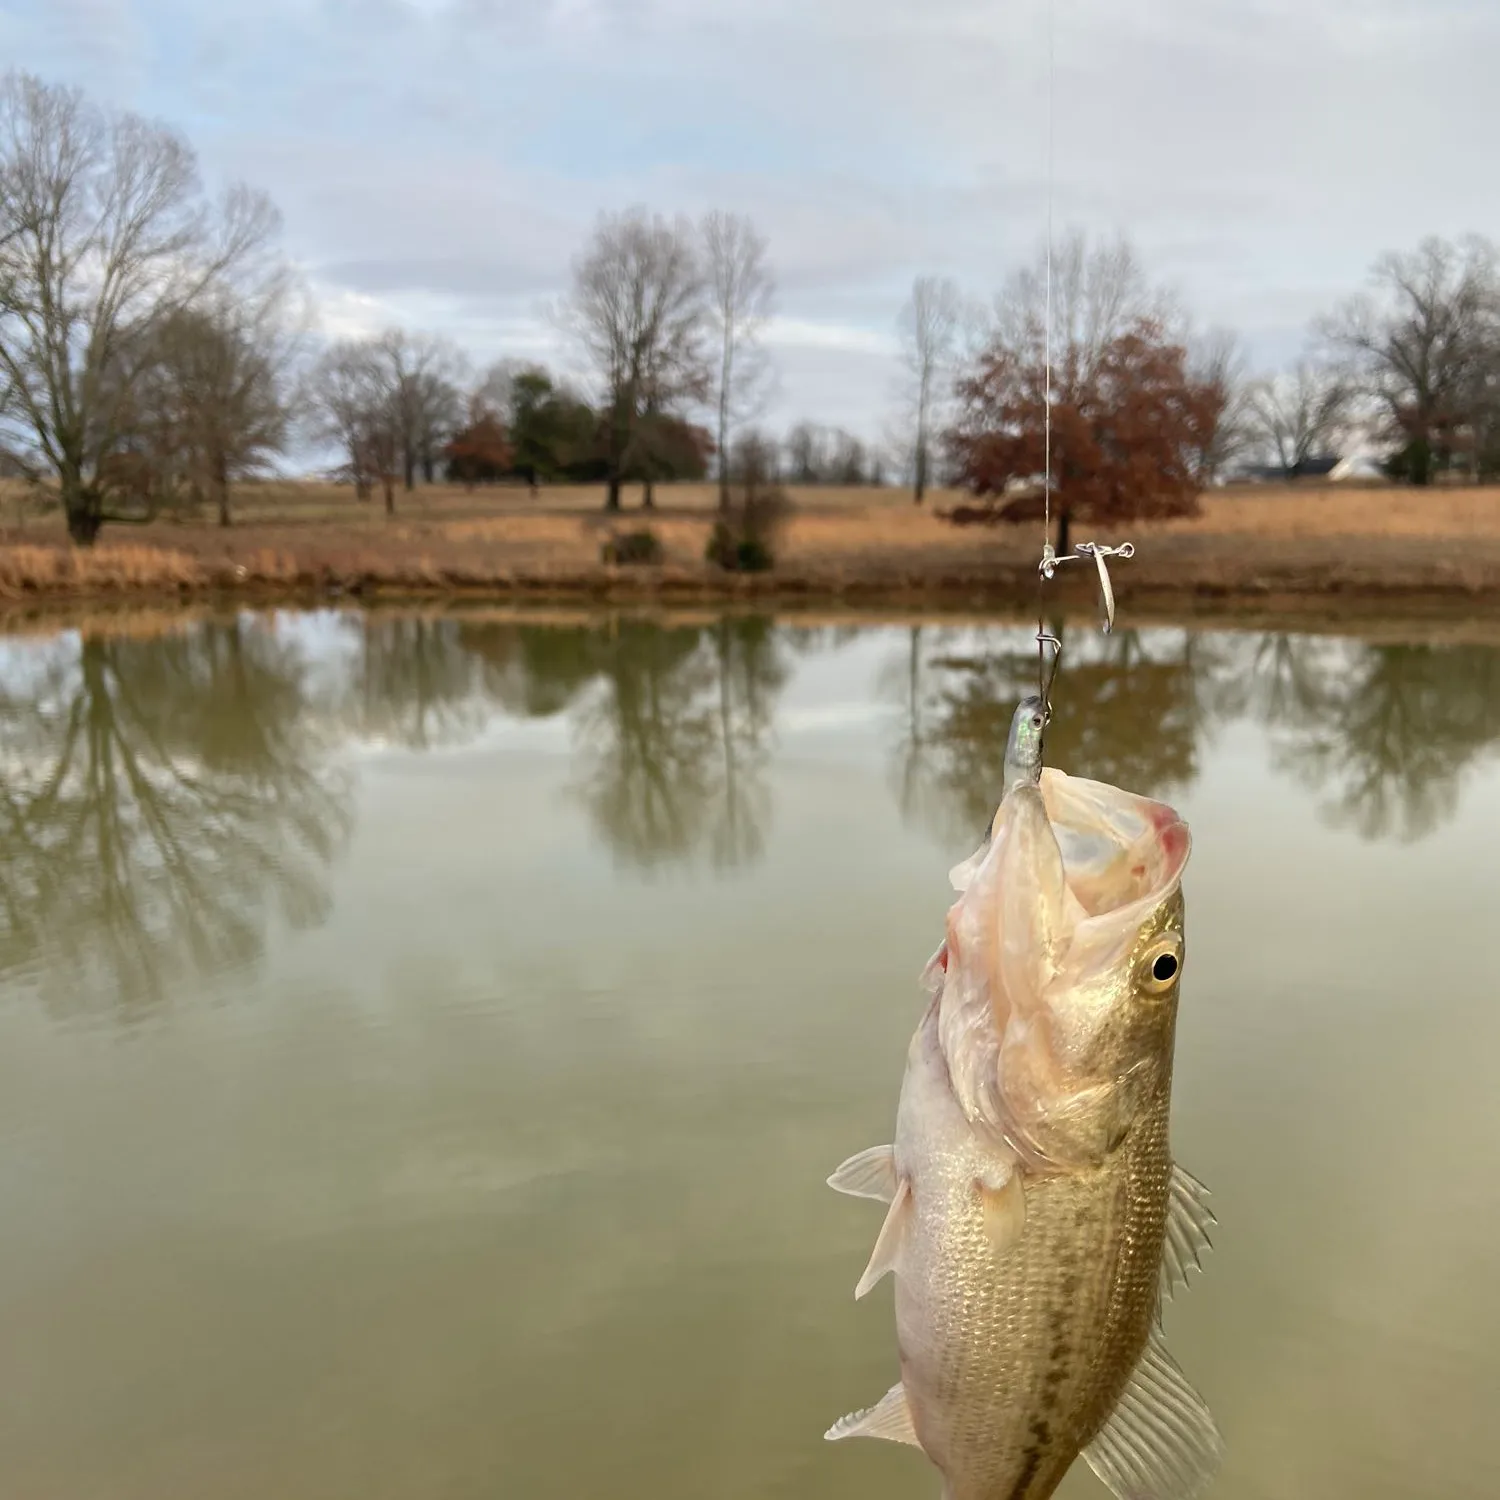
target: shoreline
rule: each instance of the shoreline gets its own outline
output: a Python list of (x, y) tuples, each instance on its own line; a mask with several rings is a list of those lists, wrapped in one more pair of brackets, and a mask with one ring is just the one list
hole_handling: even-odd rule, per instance
[[(717, 581), (687, 578), (608, 577), (513, 579), (497, 585), (419, 585), (379, 580), (210, 581), (195, 585), (52, 589), (17, 596), (0, 592), (0, 635), (77, 627), (130, 630), (137, 621), (159, 628), (243, 610), (324, 610), (456, 617), (464, 620), (526, 624), (582, 624), (613, 614), (705, 622), (729, 615), (772, 615), (788, 625), (1007, 625), (1035, 627), (1036, 593), (1034, 579), (1018, 572), (1005, 578), (943, 579), (940, 583), (799, 579), (791, 585), (774, 575)], [(1116, 575), (1117, 631), (1194, 626), (1220, 630), (1359, 635), (1363, 638), (1500, 644), (1500, 591), (1382, 584), (1294, 590), (1264, 585), (1259, 579), (1190, 590), (1127, 585)], [(1047, 616), (1073, 626), (1099, 628), (1098, 600), (1075, 582), (1048, 590)]]
[[(702, 486), (664, 488), (657, 510), (602, 513), (594, 490), (559, 491), (532, 502), (440, 488), (423, 492), (388, 519), (326, 490), (300, 486), (259, 492), (243, 501), (231, 528), (182, 519), (111, 528), (93, 549), (69, 547), (56, 518), (0, 531), (0, 617), (116, 606), (315, 607), (343, 604), (755, 609), (786, 614), (823, 610), (1036, 613), (1039, 537), (1031, 526), (958, 527), (892, 491), (799, 491), (771, 572), (728, 574), (702, 561), (717, 496)], [(1122, 626), (1150, 616), (1210, 620), (1500, 619), (1500, 487), (1448, 493), (1298, 491), (1205, 495), (1199, 518), (1099, 529), (1100, 541), (1133, 540), (1136, 556), (1110, 565)], [(1094, 569), (1084, 563), (1061, 571), (1046, 590), (1047, 610), (1085, 614), (1100, 608)], [(600, 561), (609, 538), (645, 527), (655, 533), (663, 555), (660, 564), (628, 566)], [(1075, 541), (1093, 539), (1094, 527), (1075, 526)]]

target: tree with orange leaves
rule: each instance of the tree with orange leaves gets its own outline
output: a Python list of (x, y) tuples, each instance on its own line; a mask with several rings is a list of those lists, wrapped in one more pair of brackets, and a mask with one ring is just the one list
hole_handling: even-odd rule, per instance
[(455, 433), (444, 450), (449, 477), (471, 488), (478, 482), (496, 482), (509, 473), (515, 458), (504, 424), (481, 398), (471, 400), (468, 422)]
[[(1072, 517), (1104, 522), (1194, 514), (1203, 477), (1199, 469), (1226, 399), (1220, 384), (1192, 376), (1185, 342), (1173, 336), (1170, 307), (1147, 286), (1129, 247), (1120, 244), (1091, 251), (1074, 235), (1056, 258), (1053, 301), (1052, 476), (1058, 552), (1066, 550)], [(1046, 469), (1046, 307), (1044, 270), (1021, 273), (1001, 300), (989, 341), (956, 386), (961, 412), (946, 441), (958, 482), (977, 495), (999, 497), (1031, 482), (1039, 489)]]

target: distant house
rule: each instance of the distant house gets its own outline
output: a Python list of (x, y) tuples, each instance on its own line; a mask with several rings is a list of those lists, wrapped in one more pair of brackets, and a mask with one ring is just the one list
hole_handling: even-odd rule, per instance
[(1312, 457), (1297, 466), (1289, 473), (1279, 464), (1240, 464), (1226, 474), (1228, 481), (1242, 483), (1283, 483), (1289, 479), (1308, 478), (1324, 478), (1330, 476), (1342, 460), (1338, 454), (1326, 454)]
[(1228, 482), (1244, 484), (1280, 484), (1292, 480), (1324, 480), (1335, 483), (1381, 479), (1386, 477), (1380, 455), (1371, 451), (1351, 449), (1341, 453), (1321, 454), (1308, 459), (1288, 474), (1280, 464), (1242, 464), (1225, 474)]

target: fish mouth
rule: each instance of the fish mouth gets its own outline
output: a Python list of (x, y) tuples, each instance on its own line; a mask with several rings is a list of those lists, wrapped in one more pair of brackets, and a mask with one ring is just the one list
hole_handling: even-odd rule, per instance
[(990, 840), (973, 859), (951, 873), (960, 897), (949, 912), (945, 984), (939, 1024), (949, 1065), (969, 1116), (1001, 1126), (1070, 1091), (1062, 1073), (1070, 1072), (1070, 1032), (1097, 1027), (1115, 992), (1114, 982), (1159, 911), (1176, 896), (1192, 848), (1188, 827), (1168, 804), (1047, 768), (1037, 784), (1023, 783), (1008, 790), (993, 820)]
[(959, 907), (987, 906), (1000, 927), (1003, 947), (1036, 949), (1059, 961), (1081, 945), (1100, 958), (1115, 940), (1128, 940), (1157, 908), (1178, 890), (1191, 850), (1190, 832), (1178, 812), (1166, 803), (1046, 767), (1038, 784), (1021, 784), (1009, 790), (994, 817), (989, 840), (974, 858), (952, 871), (952, 884), (962, 894)]
[(1099, 782), (1071, 776), (1049, 768), (1044, 770), (1039, 788), (1045, 815), (1056, 840), (1066, 889), (1079, 911), (1073, 922), (1072, 947), (1081, 941), (1096, 949), (1110, 936), (1132, 936), (1156, 908), (1177, 892), (1191, 852), (1191, 837), (1186, 823), (1170, 805)]

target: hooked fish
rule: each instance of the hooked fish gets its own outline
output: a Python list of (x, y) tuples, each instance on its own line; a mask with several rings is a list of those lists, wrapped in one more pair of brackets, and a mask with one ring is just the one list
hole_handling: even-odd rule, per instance
[(874, 1406), (841, 1419), (825, 1435), (831, 1440), (865, 1436), (918, 1446), (943, 1475), (945, 1500), (1046, 1500), (1080, 1454), (1119, 1500), (1188, 1500), (1206, 1488), (1222, 1459), (1223, 1443), (1211, 1412), (1165, 1348), (1161, 1308), (1209, 1246), (1208, 1190), (1172, 1161), (1169, 1117), (1178, 993), (1185, 957), (1183, 874), (1191, 849), (1188, 826), (1165, 804), (1041, 766), (1041, 700), (1028, 699), (1017, 711), (1006, 756), (1006, 788), (984, 846), (951, 874), (958, 898), (948, 913), (946, 940), (925, 971), (930, 1003), (910, 1044), (893, 1141), (847, 1160), (828, 1181), (838, 1191), (889, 1205), (856, 1298), (893, 1272), (900, 1381)]

